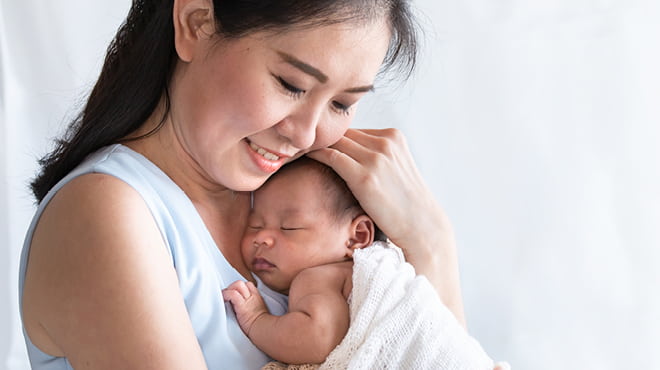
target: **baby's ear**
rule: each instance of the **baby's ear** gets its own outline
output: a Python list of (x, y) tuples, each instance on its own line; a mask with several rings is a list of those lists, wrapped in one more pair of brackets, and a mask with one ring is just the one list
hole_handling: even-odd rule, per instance
[(353, 250), (363, 248), (373, 243), (374, 240), (375, 230), (374, 224), (370, 217), (365, 214), (360, 214), (352, 220), (350, 227), (350, 238), (348, 242), (348, 247), (347, 256), (352, 258)]

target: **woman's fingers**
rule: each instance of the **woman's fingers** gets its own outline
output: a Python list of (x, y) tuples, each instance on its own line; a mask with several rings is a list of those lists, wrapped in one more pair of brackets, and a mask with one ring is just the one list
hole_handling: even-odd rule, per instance
[(331, 167), (348, 183), (350, 188), (352, 182), (361, 183), (365, 176), (369, 176), (372, 172), (382, 166), (379, 162), (387, 161), (388, 157), (395, 157), (395, 151), (387, 138), (379, 135), (388, 130), (370, 130), (369, 133), (358, 130), (351, 129), (336, 143), (330, 147), (318, 150), (307, 154), (308, 156), (321, 162)]
[(353, 175), (361, 170), (360, 164), (353, 158), (347, 154), (333, 147), (319, 149), (306, 154), (309, 157), (327, 165), (332, 168), (343, 178), (352, 177)]
[(426, 276), (436, 288), (443, 301), (454, 313), (460, 322), (464, 322), (463, 317), (453, 234), (449, 221), (418, 171), (403, 134), (394, 128), (381, 130), (348, 130), (343, 138), (330, 147), (309, 153), (310, 157), (320, 161), (331, 167), (344, 179), (364, 210), (393, 242), (403, 249), (407, 260), (413, 264), (418, 273)]
[(511, 367), (509, 363), (507, 362), (499, 362), (495, 364), (495, 366), (494, 370), (511, 370)]
[(392, 157), (398, 153), (400, 149), (408, 150), (402, 134), (397, 130), (393, 129), (371, 130), (361, 130), (351, 129), (346, 132), (345, 136), (336, 143), (330, 147), (348, 156), (365, 167), (379, 158), (379, 156)]
[(344, 137), (331, 147), (310, 153), (307, 155), (332, 167), (345, 181), (364, 209), (391, 239), (405, 239), (405, 234), (413, 230), (408, 226), (411, 211), (424, 211), (409, 202), (412, 197), (424, 196), (424, 185), (417, 171), (402, 134), (396, 129), (384, 129), (382, 130), (348, 130)]
[(449, 221), (419, 172), (403, 134), (394, 128), (381, 130), (349, 130), (342, 139), (325, 153), (330, 165), (343, 177), (364, 209), (387, 236), (404, 251), (407, 260), (412, 263), (418, 273), (426, 276), (436, 288), (442, 300), (454, 313), (459, 321), (464, 323), (453, 232)]

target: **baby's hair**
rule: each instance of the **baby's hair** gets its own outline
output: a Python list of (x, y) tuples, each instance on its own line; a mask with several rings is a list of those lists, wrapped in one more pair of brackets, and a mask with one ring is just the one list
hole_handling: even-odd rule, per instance
[(344, 180), (330, 167), (322, 163), (308, 157), (302, 157), (287, 164), (271, 177), (271, 179), (282, 175), (295, 169), (299, 169), (303, 168), (309, 171), (313, 171), (317, 173), (322, 187), (321, 191), (327, 204), (338, 221), (345, 216), (349, 216), (354, 217), (362, 213), (365, 213), (357, 200), (354, 196)]
[[(303, 169), (316, 172), (322, 186), (322, 194), (325, 198), (325, 202), (332, 211), (335, 221), (340, 222), (346, 217), (353, 218), (361, 214), (366, 214), (344, 180), (330, 167), (322, 163), (308, 157), (304, 156), (283, 166), (279, 171), (272, 175), (270, 179), (275, 178), (296, 169)], [(386, 237), (374, 223), (375, 229), (375, 240), (385, 241)]]

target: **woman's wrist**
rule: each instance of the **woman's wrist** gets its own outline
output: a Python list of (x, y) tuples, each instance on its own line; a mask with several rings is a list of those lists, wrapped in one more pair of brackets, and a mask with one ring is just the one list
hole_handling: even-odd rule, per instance
[(439, 208), (435, 212), (428, 212), (424, 224), (417, 227), (415, 231), (407, 235), (405, 239), (391, 240), (398, 246), (402, 248), (406, 260), (414, 266), (417, 274), (425, 276), (435, 288), (444, 304), (453, 312), (457, 320), (465, 327), (465, 322), (461, 292), (457, 253), (453, 230), (447, 217)]

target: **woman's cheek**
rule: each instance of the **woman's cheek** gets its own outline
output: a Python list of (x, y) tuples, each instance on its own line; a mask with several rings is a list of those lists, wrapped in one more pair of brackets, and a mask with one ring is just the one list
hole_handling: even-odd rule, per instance
[(330, 146), (340, 140), (344, 135), (348, 129), (352, 120), (352, 117), (346, 117), (321, 126), (317, 127), (317, 139), (314, 144), (311, 150), (314, 150), (324, 148)]

